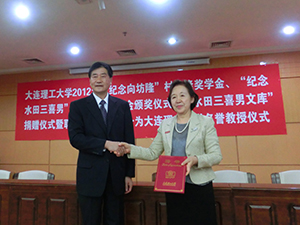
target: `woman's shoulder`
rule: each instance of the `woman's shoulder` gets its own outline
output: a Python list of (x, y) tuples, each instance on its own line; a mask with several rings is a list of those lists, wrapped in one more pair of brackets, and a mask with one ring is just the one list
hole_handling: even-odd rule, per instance
[(193, 116), (196, 120), (203, 121), (211, 121), (214, 119), (212, 117), (203, 115), (204, 114), (200, 114), (193, 112)]
[(161, 121), (160, 127), (171, 125), (173, 123), (175, 116), (169, 116), (171, 117), (166, 118)]
[(175, 116), (170, 116), (166, 118), (163, 120), (163, 121), (167, 123), (172, 122), (174, 120)]

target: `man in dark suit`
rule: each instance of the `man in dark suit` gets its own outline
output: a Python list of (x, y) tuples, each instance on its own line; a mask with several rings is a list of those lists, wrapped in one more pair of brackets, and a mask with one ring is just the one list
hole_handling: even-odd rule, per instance
[(79, 202), (83, 221), (83, 225), (100, 225), (102, 217), (104, 225), (122, 225), (124, 222), (124, 207), (123, 196), (132, 190), (132, 182), (131, 177), (135, 176), (135, 161), (124, 157), (118, 158), (112, 153), (119, 148), (118, 144), (122, 141), (132, 143), (134, 143), (134, 135), (132, 118), (128, 102), (109, 95), (108, 90), (111, 84), (113, 72), (110, 66), (101, 62), (96, 62), (90, 67), (89, 72), (90, 85), (93, 91), (90, 96), (74, 101), (70, 105), (68, 128), (70, 144), (79, 151), (77, 166), (77, 177), (76, 182)]

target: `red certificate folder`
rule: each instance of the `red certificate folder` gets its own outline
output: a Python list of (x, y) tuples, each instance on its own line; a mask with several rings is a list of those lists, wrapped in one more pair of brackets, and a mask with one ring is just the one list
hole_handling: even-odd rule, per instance
[(169, 156), (161, 155), (159, 158), (158, 162), (157, 171), (154, 188), (154, 191), (161, 192), (183, 193), (184, 193), (185, 185), (186, 170), (186, 166), (182, 166), (181, 163), (188, 157), (176, 156)]

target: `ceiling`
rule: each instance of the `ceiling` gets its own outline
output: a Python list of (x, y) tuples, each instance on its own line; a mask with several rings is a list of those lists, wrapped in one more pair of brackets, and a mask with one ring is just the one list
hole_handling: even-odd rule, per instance
[[(21, 0), (30, 7), (31, 15), (29, 19), (23, 21), (16, 18), (13, 13), (14, 0), (0, 0), (0, 74), (58, 69), (65, 69), (88, 66), (97, 61), (103, 61), (113, 65), (208, 57), (212, 58), (219, 57), (266, 53), (296, 51), (300, 51), (300, 0), (209, 0), (168, 0), (165, 4), (156, 5), (148, 0), (104, 0), (105, 9), (99, 11), (98, 0), (80, 0), (92, 2), (88, 4), (80, 4), (75, 0)], [(295, 25), (297, 34), (287, 36), (282, 33), (282, 28), (287, 25)], [(226, 48), (211, 48), (211, 42), (232, 41), (231, 46)], [(77, 44), (82, 49), (80, 54), (76, 56), (71, 56), (68, 50), (72, 44)], [(130, 56), (120, 56), (116, 51), (132, 49), (136, 51), (136, 55)], [(167, 45), (167, 39), (172, 36), (179, 40), (174, 46)], [(27, 63), (25, 59), (37, 59), (43, 61)]]

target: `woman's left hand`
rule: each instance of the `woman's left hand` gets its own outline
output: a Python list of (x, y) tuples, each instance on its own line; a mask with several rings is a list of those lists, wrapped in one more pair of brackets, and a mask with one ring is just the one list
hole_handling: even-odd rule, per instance
[(198, 164), (198, 158), (195, 156), (190, 156), (184, 160), (181, 165), (186, 165), (187, 170), (186, 171), (186, 177), (190, 172), (191, 167)]

